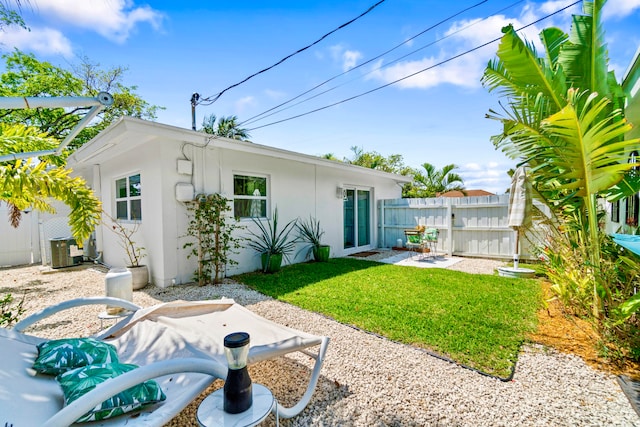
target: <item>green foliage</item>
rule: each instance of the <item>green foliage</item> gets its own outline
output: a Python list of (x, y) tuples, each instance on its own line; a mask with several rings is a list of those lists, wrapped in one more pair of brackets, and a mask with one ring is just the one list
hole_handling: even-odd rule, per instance
[(296, 228), (298, 232), (298, 239), (303, 242), (307, 243), (309, 246), (300, 250), (308, 249), (305, 258), (309, 257), (313, 250), (319, 248), (322, 244), (321, 239), (324, 233), (320, 226), (319, 220), (314, 217), (310, 216), (308, 220), (298, 220), (296, 223)]
[(5, 296), (0, 299), (0, 327), (8, 327), (19, 320), (19, 317), (27, 310), (23, 308), (24, 299), (24, 295), (20, 301), (16, 302), (11, 293), (3, 295)]
[(423, 163), (422, 167), (425, 171), (419, 170), (413, 171), (414, 181), (403, 189), (403, 197), (424, 198), (435, 197), (439, 194), (449, 191), (457, 190), (465, 194), (465, 189), (463, 180), (461, 176), (454, 172), (457, 167), (453, 164), (445, 165), (442, 169), (438, 170), (435, 166), (429, 163)]
[(187, 206), (191, 217), (186, 233), (196, 241), (184, 244), (183, 248), (191, 248), (188, 258), (194, 256), (198, 258), (198, 268), (194, 274), (194, 278), (200, 286), (210, 283), (216, 284), (221, 283), (224, 276), (224, 271), (227, 265), (234, 265), (238, 263), (229, 256), (238, 252), (242, 239), (233, 236), (234, 230), (240, 228), (234, 219), (232, 223), (228, 213), (231, 209), (226, 198), (219, 194), (213, 194), (207, 195), (201, 194), (196, 196), (195, 200)]
[[(149, 104), (135, 94), (136, 86), (127, 86), (122, 83), (127, 68), (119, 67), (106, 70), (99, 69), (99, 64), (93, 63), (86, 57), (81, 58), (80, 63), (72, 66), (72, 70), (66, 70), (45, 61), (40, 61), (32, 54), (24, 53), (16, 49), (11, 53), (3, 55), (5, 62), (5, 71), (0, 77), (0, 96), (11, 97), (36, 96), (71, 96), (94, 97), (102, 91), (111, 93), (114, 99), (113, 105), (106, 108), (74, 138), (68, 148), (77, 148), (95, 136), (102, 130), (121, 116), (130, 116), (154, 120), (159, 107)], [(52, 108), (5, 110), (0, 111), (0, 119), (6, 123), (19, 123), (38, 128), (49, 136), (62, 140), (79, 122), (90, 107), (79, 107), (74, 109)]]
[(491, 374), (506, 377), (511, 373), (520, 347), (527, 333), (535, 330), (537, 318), (536, 313), (541, 304), (541, 288), (536, 280), (513, 279), (489, 275), (476, 275), (441, 269), (420, 269), (347, 258), (334, 258), (325, 263), (300, 263), (285, 267), (280, 272), (270, 275), (251, 273), (240, 275), (233, 278), (265, 294), (313, 312), (321, 313), (339, 321), (386, 337), (392, 340), (434, 351), (458, 362)]
[(6, 26), (16, 25), (25, 29), (28, 29), (23, 19), (20, 14), (13, 10), (8, 9), (4, 3), (0, 2), (0, 31), (3, 31)]
[(567, 280), (566, 284), (557, 283), (559, 291), (573, 293), (576, 303), (583, 300), (585, 281), (589, 283), (594, 318), (600, 318), (605, 307), (602, 298), (609, 300), (616, 292), (617, 282), (610, 282), (610, 275), (601, 268), (601, 250), (602, 238), (598, 228), (597, 196), (618, 197), (623, 191), (640, 190), (640, 181), (627, 179), (629, 170), (640, 164), (627, 162), (630, 149), (638, 145), (640, 140), (624, 140), (624, 134), (631, 129), (620, 110), (622, 91), (613, 74), (607, 70), (608, 62), (600, 16), (604, 0), (584, 1), (584, 15), (574, 16), (571, 32), (567, 35), (557, 28), (546, 28), (540, 35), (546, 53), (541, 58), (532, 45), (521, 39), (511, 26), (506, 27), (497, 52), (498, 59), (489, 63), (482, 80), (483, 84), (491, 91), (498, 91), (508, 102), (502, 115), (492, 110), (487, 117), (501, 122), (504, 131), (492, 138), (494, 145), (512, 158), (529, 167), (534, 193), (555, 215), (555, 226), (563, 226), (576, 232), (569, 234), (570, 242), (560, 242), (559, 246), (572, 249), (563, 267), (561, 258), (550, 256), (552, 275), (559, 274)]
[(354, 155), (352, 159), (344, 159), (344, 162), (372, 169), (380, 170), (385, 172), (405, 175), (411, 170), (404, 165), (402, 156), (398, 154), (393, 154), (387, 157), (385, 157), (375, 151), (369, 152), (365, 152), (363, 148), (352, 145), (351, 150), (353, 151)]
[[(69, 223), (73, 235), (77, 242), (84, 242), (100, 221), (101, 204), (82, 178), (70, 176), (71, 170), (60, 166), (64, 164), (63, 157), (48, 156), (39, 162), (31, 162), (30, 159), (0, 162), (0, 200), (7, 202), (12, 213), (10, 219), (14, 228), (20, 224), (21, 212), (28, 208), (32, 208), (46, 212), (55, 212), (50, 203), (50, 198), (58, 199), (71, 208)], [(35, 129), (16, 124), (8, 124), (0, 123), (0, 156), (27, 151), (48, 149), (59, 144), (53, 139)]]
[(259, 232), (257, 233), (249, 229), (250, 237), (247, 245), (261, 254), (266, 253), (268, 256), (266, 265), (268, 266), (270, 255), (274, 255), (282, 254), (284, 258), (288, 261), (289, 259), (288, 255), (295, 249), (296, 240), (289, 238), (290, 233), (294, 230), (298, 219), (291, 220), (280, 230), (278, 230), (278, 211), (276, 207), (273, 213), (272, 219), (266, 218), (267, 225), (265, 226), (262, 221), (266, 221), (261, 219), (252, 218), (252, 220), (258, 228)]
[(204, 117), (201, 131), (208, 134), (224, 137), (237, 140), (247, 141), (250, 136), (246, 128), (241, 128), (237, 116), (221, 117), (219, 120), (214, 114)]

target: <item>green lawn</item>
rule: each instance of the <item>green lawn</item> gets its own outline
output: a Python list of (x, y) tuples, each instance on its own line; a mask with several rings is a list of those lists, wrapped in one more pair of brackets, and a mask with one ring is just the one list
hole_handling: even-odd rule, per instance
[(348, 258), (335, 258), (326, 263), (306, 263), (289, 266), (274, 274), (268, 275), (259, 272), (240, 275), (234, 278), (262, 293), (311, 311), (321, 313), (341, 322), (384, 336), (392, 340), (424, 348), (486, 373), (502, 377), (509, 377), (526, 332), (536, 330), (536, 312), (541, 303), (541, 288), (536, 280), (513, 279), (490, 275), (470, 274), (449, 270), (406, 267)]

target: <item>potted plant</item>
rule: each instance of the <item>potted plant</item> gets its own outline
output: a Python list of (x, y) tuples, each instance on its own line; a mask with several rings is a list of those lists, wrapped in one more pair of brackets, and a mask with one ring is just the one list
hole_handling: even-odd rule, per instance
[(261, 254), (262, 271), (266, 273), (271, 273), (279, 271), (281, 266), (283, 257), (289, 262), (288, 255), (292, 252), (295, 246), (295, 240), (289, 240), (289, 234), (294, 228), (296, 223), (296, 219), (289, 222), (279, 231), (278, 228), (278, 212), (276, 207), (273, 214), (273, 220), (266, 219), (267, 225), (262, 224), (264, 220), (252, 219), (258, 228), (259, 232), (249, 230), (250, 236), (247, 245)]
[(302, 241), (308, 244), (305, 258), (312, 254), (315, 261), (326, 262), (329, 260), (330, 254), (330, 246), (321, 243), (321, 239), (325, 232), (321, 228), (319, 222), (316, 218), (310, 216), (308, 221), (299, 221), (295, 224), (298, 231), (298, 238)]
[(113, 232), (120, 238), (120, 246), (124, 249), (128, 259), (128, 263), (126, 267), (132, 274), (132, 286), (134, 290), (140, 289), (144, 287), (148, 284), (148, 270), (146, 265), (141, 264), (141, 260), (146, 256), (144, 247), (138, 246), (133, 239), (133, 237), (139, 228), (140, 223), (136, 222), (130, 226), (126, 226), (108, 215), (107, 216), (111, 219), (112, 223), (110, 227)]

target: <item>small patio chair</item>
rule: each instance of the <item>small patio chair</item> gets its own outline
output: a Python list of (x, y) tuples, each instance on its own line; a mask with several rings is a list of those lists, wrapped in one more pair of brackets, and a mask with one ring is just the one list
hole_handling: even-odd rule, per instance
[(422, 230), (415, 228), (417, 229), (404, 230), (406, 240), (405, 244), (406, 248), (411, 251), (411, 256), (413, 259), (414, 253), (420, 253), (420, 256), (423, 256), (424, 249), (425, 247), (425, 243), (423, 238), (423, 234)]
[[(217, 378), (226, 378), (227, 365), (223, 342), (225, 335), (239, 331), (250, 333), (251, 341), (248, 363), (254, 363), (294, 352), (302, 352), (315, 360), (307, 390), (296, 405), (290, 408), (276, 404), (272, 410), (278, 417), (291, 418), (301, 412), (308, 404), (318, 381), (329, 338), (305, 333), (274, 323), (255, 314), (230, 299), (191, 302), (176, 301), (142, 309), (128, 301), (107, 297), (95, 297), (68, 301), (51, 307), (26, 318), (10, 329), (0, 328), (0, 342), (3, 352), (0, 374), (0, 425), (25, 426), (60, 426), (75, 425), (75, 421), (104, 400), (120, 392), (149, 379), (155, 379), (166, 396), (166, 400), (133, 412), (91, 424), (105, 426), (161, 426), (167, 423), (199, 395)], [(132, 363), (140, 367), (104, 382), (80, 398), (65, 406), (61, 389), (54, 377), (36, 373), (32, 368), (37, 352), (36, 345), (48, 340), (21, 333), (25, 328), (42, 319), (62, 310), (88, 304), (106, 304), (130, 310), (134, 313), (95, 337), (116, 346), (120, 363)], [(318, 346), (317, 353), (307, 349)]]
[(424, 231), (423, 238), (423, 243), (429, 250), (430, 256), (437, 257), (437, 246), (438, 242), (439, 230), (435, 228), (428, 228)]

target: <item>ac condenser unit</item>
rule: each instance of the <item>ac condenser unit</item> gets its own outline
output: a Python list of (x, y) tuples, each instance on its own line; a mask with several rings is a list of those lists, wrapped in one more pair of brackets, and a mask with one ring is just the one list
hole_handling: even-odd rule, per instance
[(83, 252), (78, 247), (74, 238), (53, 238), (55, 239), (50, 239), (51, 247), (52, 268), (59, 268), (68, 267), (81, 264), (83, 257)]

